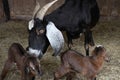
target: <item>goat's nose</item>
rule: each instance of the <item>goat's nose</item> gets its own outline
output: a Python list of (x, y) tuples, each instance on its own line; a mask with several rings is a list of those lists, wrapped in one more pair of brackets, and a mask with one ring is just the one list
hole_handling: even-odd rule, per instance
[(107, 62), (110, 62), (110, 57), (105, 57), (105, 61)]

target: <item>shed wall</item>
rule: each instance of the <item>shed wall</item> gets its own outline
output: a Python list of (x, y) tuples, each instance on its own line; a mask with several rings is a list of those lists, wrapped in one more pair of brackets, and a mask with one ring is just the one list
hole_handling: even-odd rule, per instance
[[(33, 16), (32, 15), (35, 5), (35, 0), (8, 0), (9, 2), (10, 10), (11, 18), (14, 19), (29, 19)], [(120, 0), (97, 0), (100, 8), (100, 12), (102, 16), (108, 16), (106, 17), (113, 16), (120, 16)], [(58, 0), (58, 2), (51, 7), (47, 13), (47, 14), (54, 10), (62, 4), (64, 3), (64, 0)], [(0, 19), (3, 18), (4, 14), (3, 13), (2, 5), (1, 1), (3, 0), (0, 0)], [(47, 3), (53, 0), (39, 0), (41, 7)]]

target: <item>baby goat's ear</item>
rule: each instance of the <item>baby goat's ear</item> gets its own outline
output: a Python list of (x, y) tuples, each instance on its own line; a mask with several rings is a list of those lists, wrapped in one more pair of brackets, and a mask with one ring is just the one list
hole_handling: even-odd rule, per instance
[(32, 71), (30, 70), (35, 71), (35, 68), (32, 62), (29, 62), (27, 66), (25, 67), (25, 71), (26, 73), (30, 73)]
[(32, 68), (32, 70), (35, 70), (35, 67), (33, 63), (31, 61), (29, 64), (30, 68)]
[(102, 51), (103, 47), (102, 45), (99, 45), (95, 47), (92, 53), (92, 55), (98, 55), (99, 52)]

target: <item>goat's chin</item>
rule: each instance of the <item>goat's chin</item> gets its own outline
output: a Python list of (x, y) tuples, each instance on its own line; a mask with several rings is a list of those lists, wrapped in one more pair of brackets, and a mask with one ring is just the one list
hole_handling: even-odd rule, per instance
[(34, 48), (29, 48), (28, 52), (29, 54), (39, 58), (43, 56), (43, 54), (41, 50), (33, 49)]

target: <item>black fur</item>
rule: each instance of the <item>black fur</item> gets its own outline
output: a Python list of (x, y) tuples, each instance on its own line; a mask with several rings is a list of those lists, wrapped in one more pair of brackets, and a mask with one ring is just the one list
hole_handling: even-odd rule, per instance
[[(57, 9), (51, 13), (45, 16), (43, 20), (40, 20), (36, 21), (35, 19), (35, 24), (37, 24), (37, 26), (34, 26), (34, 27), (31, 31), (29, 38), (29, 47), (33, 47), (32, 48), (40, 50), (41, 49), (43, 50), (44, 48), (44, 50), (43, 54), (46, 51), (49, 45), (49, 43), (46, 37), (46, 35), (38, 36), (38, 40), (36, 39), (37, 35), (32, 36), (30, 35), (36, 34), (34, 30), (34, 29), (38, 29), (39, 26), (39, 30), (41, 28), (46, 28), (46, 23), (50, 21), (51, 21), (55, 24), (58, 29), (62, 31), (66, 31), (67, 36), (68, 40), (68, 47), (70, 48), (69, 44), (72, 44), (72, 39), (75, 39), (80, 37), (80, 33), (84, 33), (85, 37), (85, 44), (86, 54), (89, 55), (89, 47), (88, 45), (94, 46), (94, 41), (92, 36), (92, 32), (91, 30), (97, 23), (99, 19), (100, 15), (99, 9), (97, 4), (96, 0), (65, 0), (65, 3), (62, 5)], [(35, 40), (32, 40), (33, 39)]]

